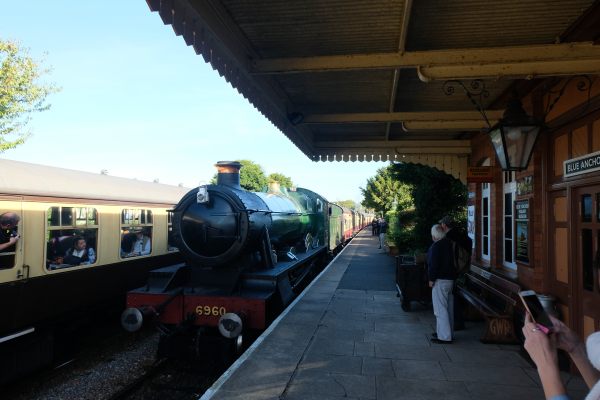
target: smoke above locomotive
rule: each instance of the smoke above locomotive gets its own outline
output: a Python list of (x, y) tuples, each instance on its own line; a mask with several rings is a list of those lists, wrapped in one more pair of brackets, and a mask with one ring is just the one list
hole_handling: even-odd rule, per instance
[(326, 200), (310, 190), (280, 188), (278, 184), (271, 184), (266, 192), (249, 192), (240, 187), (240, 170), (242, 166), (238, 161), (219, 161), (216, 165), (218, 172), (216, 185), (204, 185), (192, 190), (186, 194), (173, 210), (173, 235), (179, 249), (186, 261), (193, 267), (229, 268), (238, 265), (252, 265), (256, 268), (270, 268), (279, 261), (294, 258), (295, 251), (304, 251), (324, 244), (326, 232), (325, 224), (327, 215)]

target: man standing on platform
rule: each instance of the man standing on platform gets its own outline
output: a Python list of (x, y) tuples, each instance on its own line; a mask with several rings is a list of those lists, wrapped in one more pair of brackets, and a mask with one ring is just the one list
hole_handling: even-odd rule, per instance
[[(472, 241), (470, 237), (454, 223), (452, 217), (448, 216), (444, 216), (439, 222), (443, 229), (447, 238), (453, 242), (453, 258), (455, 262), (455, 269), (458, 271), (467, 272), (470, 264), (472, 249)], [(454, 303), (454, 330), (461, 330), (465, 328), (463, 313), (463, 310), (465, 306), (463, 300), (460, 296), (456, 296)], [(466, 265), (458, 265), (456, 264), (466, 263)]]
[(453, 290), (455, 275), (455, 270), (452, 255), (453, 254), (452, 243), (449, 239), (445, 237), (445, 233), (441, 225), (435, 224), (431, 229), (431, 233), (433, 242), (428, 251), (427, 256), (427, 261), (429, 281), (429, 286), (432, 287), (432, 300), (434, 312), (436, 319), (436, 332), (432, 334), (431, 343), (448, 344), (452, 343), (453, 337)]
[(386, 218), (381, 218), (379, 222), (378, 228), (379, 234), (379, 249), (380, 249), (384, 248), (385, 244), (385, 235), (387, 231), (388, 225), (385, 219)]

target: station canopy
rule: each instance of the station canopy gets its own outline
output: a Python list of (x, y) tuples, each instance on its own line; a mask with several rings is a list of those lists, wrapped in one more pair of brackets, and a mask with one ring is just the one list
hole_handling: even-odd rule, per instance
[(485, 88), (481, 100), (491, 125), (501, 118), (509, 93), (518, 88), (523, 96), (539, 78), (581, 74), (599, 74), (600, 67), (600, 1), (588, 0), (311, 0), (296, 1), (281, 0), (147, 0), (150, 9), (159, 13), (165, 24), (170, 24), (175, 32), (292, 141), (303, 152), (313, 161), (357, 161), (392, 160), (430, 165), (465, 181), (473, 135), (489, 126), (465, 94), (461, 83), (476, 94)]

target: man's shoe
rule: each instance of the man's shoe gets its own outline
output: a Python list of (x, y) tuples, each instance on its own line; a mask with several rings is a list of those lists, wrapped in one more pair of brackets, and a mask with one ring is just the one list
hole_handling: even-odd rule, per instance
[(431, 338), (436, 338), (437, 340), (437, 334), (438, 333), (434, 332), (431, 334)]
[(437, 338), (431, 338), (430, 341), (431, 343), (440, 344), (452, 344), (452, 341), (449, 341), (441, 340), (436, 337)]

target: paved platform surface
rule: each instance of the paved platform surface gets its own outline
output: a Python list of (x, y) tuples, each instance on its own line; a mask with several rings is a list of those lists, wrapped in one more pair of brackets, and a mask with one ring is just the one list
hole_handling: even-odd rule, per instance
[[(456, 332), (454, 343), (447, 345), (431, 344), (428, 339), (435, 326), (435, 320), (430, 307), (413, 302), (412, 312), (403, 312), (396, 294), (394, 280), (394, 258), (377, 248), (379, 242), (365, 230), (355, 238), (327, 269), (260, 340), (218, 380), (202, 399), (236, 400), (273, 399), (297, 400), (374, 399), (379, 400), (420, 399), (509, 399), (518, 400), (545, 399), (535, 369), (521, 356), (519, 346), (482, 344), (478, 340), (483, 330), (483, 323), (467, 323), (467, 330)], [(564, 379), (572, 399), (584, 399), (586, 390), (582, 379), (565, 374)]]

